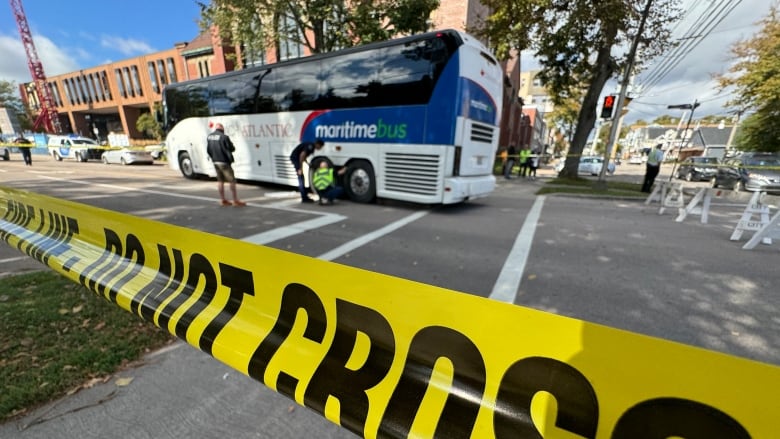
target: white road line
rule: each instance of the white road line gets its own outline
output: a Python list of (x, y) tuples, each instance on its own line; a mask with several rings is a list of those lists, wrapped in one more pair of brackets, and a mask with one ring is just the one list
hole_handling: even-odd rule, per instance
[(387, 225), (375, 231), (355, 239), (319, 256), (318, 259), (331, 261), (355, 249), (381, 237), (394, 231), (402, 227), (427, 215), (430, 211), (420, 211), (395, 222)]
[(22, 260), (31, 259), (27, 256), (23, 256), (21, 257), (17, 257), (4, 259), (0, 259), (0, 264), (5, 263), (13, 262)]
[(545, 196), (539, 196), (530, 210), (500, 273), (489, 298), (509, 303), (514, 303), (520, 285), (532, 244), (536, 228), (545, 199)]
[(345, 216), (334, 214), (329, 214), (321, 217), (297, 223), (287, 226), (278, 228), (254, 235), (243, 238), (240, 240), (247, 242), (262, 245), (295, 235), (324, 226), (345, 220)]
[[(299, 213), (307, 213), (320, 216), (319, 217), (247, 237), (242, 239), (244, 241), (257, 244), (265, 244), (311, 230), (326, 225), (345, 220), (346, 216), (330, 213), (325, 213), (308, 211), (290, 208), (289, 206), (301, 204), (296, 200), (286, 200), (286, 201), (265, 205), (261, 205), (248, 203), (249, 206), (282, 210)], [(122, 186), (46, 176), (40, 177), (55, 180), (63, 180), (72, 183), (104, 187), (126, 191), (132, 191), (173, 197), (205, 201), (214, 202), (215, 198), (159, 191), (146, 189), (127, 187)]]

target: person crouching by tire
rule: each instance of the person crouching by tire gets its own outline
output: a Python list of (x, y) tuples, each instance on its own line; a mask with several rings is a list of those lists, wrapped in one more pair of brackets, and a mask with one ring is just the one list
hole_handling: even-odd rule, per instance
[[(333, 204), (335, 199), (343, 195), (343, 188), (337, 185), (334, 178), (333, 168), (331, 168), (325, 160), (319, 163), (319, 167), (314, 173), (312, 177), (312, 184), (319, 195), (319, 204)], [(338, 171), (338, 175), (342, 175), (345, 173), (347, 168), (343, 167)]]

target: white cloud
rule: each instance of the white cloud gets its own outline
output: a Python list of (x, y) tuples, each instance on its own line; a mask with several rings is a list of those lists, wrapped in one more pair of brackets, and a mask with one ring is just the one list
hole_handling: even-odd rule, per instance
[(138, 54), (145, 54), (155, 52), (156, 50), (146, 43), (138, 40), (111, 36), (102, 36), (100, 41), (101, 47), (110, 48), (116, 50), (123, 54), (130, 56)]
[[(18, 84), (29, 82), (32, 80), (28, 65), (27, 57), (24, 47), (21, 42), (20, 38), (0, 34), (0, 53), (4, 54), (3, 61), (0, 65), (0, 79), (16, 82)], [(79, 69), (78, 64), (61, 48), (57, 46), (49, 39), (36, 34), (34, 41), (36, 52), (43, 66), (44, 71), (47, 76), (53, 76)]]

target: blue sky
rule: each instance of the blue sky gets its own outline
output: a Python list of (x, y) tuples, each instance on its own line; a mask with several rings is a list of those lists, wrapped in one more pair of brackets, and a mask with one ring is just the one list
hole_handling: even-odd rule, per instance
[[(193, 40), (199, 33), (197, 22), (201, 12), (195, 0), (138, 0), (127, 2), (112, 0), (68, 0), (57, 2), (49, 0), (22, 0), (39, 57), (47, 75), (51, 76), (171, 48), (175, 43)], [(701, 17), (725, 4), (735, 5), (729, 15), (711, 32), (663, 79), (634, 100), (626, 117), (626, 122), (642, 119), (649, 121), (661, 114), (673, 114), (674, 110), (666, 110), (668, 104), (693, 103), (695, 99), (702, 103), (696, 112), (696, 116), (713, 115), (730, 116), (731, 109), (724, 106), (730, 95), (718, 91), (712, 74), (724, 74), (731, 63), (730, 48), (735, 42), (751, 37), (757, 30), (754, 23), (767, 15), (771, 5), (780, 0), (682, 0), (683, 6), (690, 12), (677, 28), (676, 35), (681, 36)], [(9, 2), (1, 2), (0, 10), (0, 79), (23, 83), (31, 80), (24, 51)], [(604, 95), (617, 92), (616, 81), (611, 81), (603, 91)], [(527, 67), (534, 64), (524, 57), (522, 64)], [(640, 73), (636, 82), (641, 85), (644, 76)]]
[[(47, 75), (51, 76), (116, 61), (171, 48), (178, 42), (190, 41), (199, 34), (198, 21), (201, 10), (194, 0), (136, 0), (125, 2), (114, 0), (71, 0), (55, 2), (48, 0), (21, 0), (39, 57)], [(20, 83), (31, 81), (24, 50), (15, 19), (8, 0), (0, 3), (0, 53), (2, 57), (0, 64), (0, 79)]]

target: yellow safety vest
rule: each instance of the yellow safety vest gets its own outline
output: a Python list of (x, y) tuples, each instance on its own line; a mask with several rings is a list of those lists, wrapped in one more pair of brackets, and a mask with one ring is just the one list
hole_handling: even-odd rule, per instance
[(334, 180), (333, 175), (333, 168), (320, 168), (315, 171), (312, 179), (314, 188), (318, 190), (323, 190), (332, 185)]

